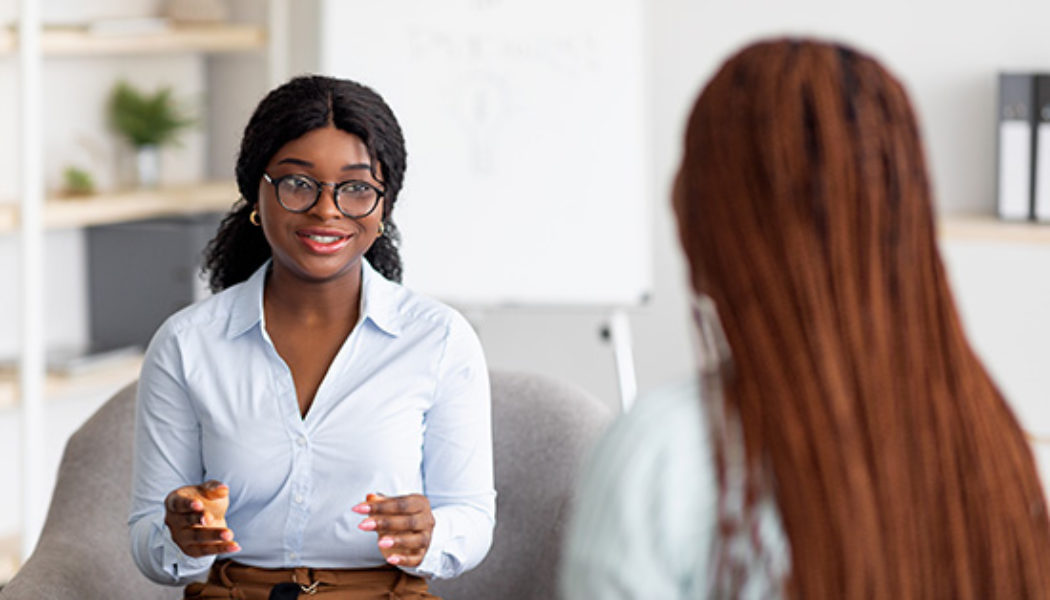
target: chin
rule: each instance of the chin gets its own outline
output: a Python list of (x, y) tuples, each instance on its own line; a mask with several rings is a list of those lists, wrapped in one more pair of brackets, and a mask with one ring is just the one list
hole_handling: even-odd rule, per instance
[(351, 259), (314, 261), (310, 260), (298, 263), (294, 271), (299, 278), (314, 282), (325, 282), (351, 275), (360, 264), (361, 257), (356, 257)]

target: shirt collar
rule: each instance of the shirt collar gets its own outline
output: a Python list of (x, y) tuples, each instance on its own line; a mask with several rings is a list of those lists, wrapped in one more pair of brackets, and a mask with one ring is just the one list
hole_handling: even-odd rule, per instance
[(262, 321), (263, 311), (263, 294), (267, 273), (270, 267), (271, 261), (267, 260), (244, 282), (237, 289), (231, 291), (235, 294), (232, 299), (231, 313), (227, 329), (227, 337), (232, 338), (237, 337)]
[(380, 329), (392, 336), (398, 336), (401, 331), (400, 315), (398, 311), (399, 303), (397, 297), (401, 289), (400, 285), (387, 279), (375, 270), (368, 261), (362, 259), (362, 320), (368, 318)]
[[(396, 295), (400, 288), (398, 284), (390, 281), (374, 270), (367, 260), (362, 259), (362, 311), (361, 320), (368, 319), (386, 333), (395, 336), (400, 334), (401, 329), (398, 317)], [(227, 329), (227, 337), (232, 338), (241, 335), (262, 321), (263, 313), (263, 296), (267, 272), (270, 268), (271, 260), (267, 260), (236, 290), (232, 302), (231, 314)]]

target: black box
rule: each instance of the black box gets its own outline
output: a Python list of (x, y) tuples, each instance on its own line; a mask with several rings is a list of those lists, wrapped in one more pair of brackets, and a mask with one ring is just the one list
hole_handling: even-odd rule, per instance
[(145, 348), (156, 330), (168, 316), (207, 294), (207, 286), (200, 274), (204, 248), (217, 230), (223, 213), (206, 213), (197, 215), (161, 218), (89, 227), (86, 231), (89, 294), (88, 299), (90, 352), (101, 352), (131, 346)]

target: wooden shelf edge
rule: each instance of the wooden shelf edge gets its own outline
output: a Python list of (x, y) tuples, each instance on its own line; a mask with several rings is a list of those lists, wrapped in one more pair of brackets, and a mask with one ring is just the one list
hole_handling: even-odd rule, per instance
[[(240, 196), (233, 181), (223, 182), (207, 182), (166, 187), (153, 190), (133, 190), (76, 198), (51, 199), (46, 202), (44, 210), (44, 223), (46, 229), (62, 229), (121, 222), (156, 217), (186, 215), (212, 211), (221, 212), (228, 211)], [(19, 227), (18, 206), (14, 204), (0, 204), (0, 234), (16, 232)]]
[(0, 204), (0, 234), (12, 232), (16, 230), (19, 226), (18, 213), (18, 209), (17, 205), (9, 203)]
[(13, 534), (0, 536), (0, 586), (6, 585), (14, 576), (21, 565), (20, 556), (20, 542), (21, 538), (19, 534), (15, 533)]
[[(119, 388), (136, 379), (140, 372), (143, 356), (139, 354), (72, 375), (48, 373), (46, 377), (44, 396), (46, 401), (69, 397), (75, 394), (108, 388)], [(18, 405), (18, 370), (6, 369), (0, 372), (0, 411), (15, 409)]]
[(942, 217), (938, 222), (938, 234), (941, 240), (947, 242), (967, 241), (979, 242), (1038, 244), (1050, 244), (1050, 223), (1015, 221), (1005, 221), (991, 215), (953, 215)]
[[(120, 34), (112, 33), (96, 33), (86, 29), (45, 27), (41, 33), (41, 49), (46, 56), (84, 56), (113, 54), (118, 55), (137, 55), (146, 53), (199, 52), (216, 53), (254, 51), (266, 48), (267, 34), (263, 27), (239, 24), (218, 24), (206, 26), (173, 26), (164, 31)], [(17, 33), (8, 28), (0, 31), (0, 56), (16, 53), (18, 46)]]

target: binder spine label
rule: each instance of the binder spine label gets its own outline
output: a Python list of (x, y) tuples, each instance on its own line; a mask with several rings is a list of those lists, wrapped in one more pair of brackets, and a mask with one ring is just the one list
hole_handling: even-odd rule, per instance
[(1037, 132), (1037, 150), (1035, 160), (1035, 185), (1034, 206), (1036, 219), (1043, 221), (1050, 221), (1050, 123), (1043, 122), (1038, 125)]
[(999, 135), (1000, 160), (999, 169), (999, 188), (998, 192), (1000, 217), (1007, 219), (1028, 219), (1030, 215), (1031, 183), (1030, 169), (1032, 156), (1032, 148), (1031, 127), (1028, 121), (1020, 120), (1004, 120), (1000, 122)]

